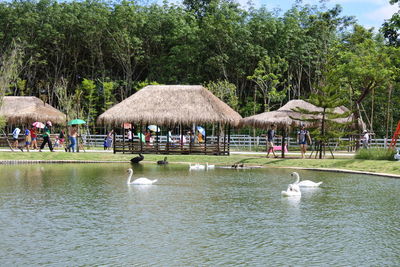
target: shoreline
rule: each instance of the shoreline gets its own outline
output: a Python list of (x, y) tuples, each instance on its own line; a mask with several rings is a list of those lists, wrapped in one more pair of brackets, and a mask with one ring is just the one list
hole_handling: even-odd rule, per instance
[[(315, 171), (320, 171), (342, 173), (346, 173), (367, 175), (378, 176), (382, 177), (395, 178), (400, 178), (400, 175), (393, 174), (387, 173), (379, 173), (364, 171), (360, 171), (344, 169), (326, 168), (309, 168), (305, 167), (285, 166), (268, 166), (252, 165), (248, 165), (248, 166), (260, 168), (290, 169), (304, 170)], [(0, 165), (7, 165), (30, 164), (56, 164), (54, 163), (61, 164), (69, 164), (74, 163), (74, 164), (97, 163), (126, 163), (130, 164), (130, 161), (123, 160), (119, 161), (115, 161), (105, 160), (101, 161), (97, 160), (0, 160)], [(173, 164), (188, 164), (188, 162), (170, 162)], [(154, 162), (148, 161), (142, 161), (142, 163), (147, 164), (154, 164)], [(216, 166), (225, 167), (229, 165), (218, 165)]]

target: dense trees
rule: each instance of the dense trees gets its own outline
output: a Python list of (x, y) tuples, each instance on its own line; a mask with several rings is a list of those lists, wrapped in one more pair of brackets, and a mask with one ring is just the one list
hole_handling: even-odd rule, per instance
[[(347, 91), (348, 107), (356, 107), (355, 102), (363, 102), (369, 118), (384, 114), (391, 116), (391, 121), (399, 119), (396, 112), (372, 111), (377, 102), (383, 102), (389, 108), (385, 93), (390, 89), (391, 103), (399, 98), (397, 81), (393, 77), (399, 60), (395, 50), (390, 50), (384, 45), (384, 41), (361, 27), (347, 27), (354, 24), (352, 18), (343, 16), (339, 6), (329, 9), (321, 7), (297, 4), (283, 14), (263, 8), (242, 8), (232, 0), (183, 1), (182, 5), (168, 3), (144, 5), (128, 0), (118, 2), (93, 0), (65, 2), (58, 2), (54, 0), (10, 1), (0, 3), (0, 57), (8, 53), (11, 42), (16, 41), (21, 48), (22, 62), (18, 77), (7, 86), (7, 93), (15, 95), (33, 95), (45, 97), (49, 103), (75, 116), (82, 116), (92, 122), (98, 114), (111, 105), (124, 99), (146, 84), (156, 82), (162, 84), (201, 84), (213, 86), (213, 90), (224, 92), (223, 86), (227, 86), (231, 103), (244, 116), (277, 108), (281, 102), (296, 98), (306, 98), (318, 88), (331, 82), (338, 91)], [(373, 87), (367, 88), (361, 83), (369, 78), (364, 71), (375, 72)], [(385, 132), (384, 127), (380, 127), (381, 135)], [(385, 72), (380, 74), (379, 68), (383, 68)], [(371, 106), (372, 96), (375, 102)]]

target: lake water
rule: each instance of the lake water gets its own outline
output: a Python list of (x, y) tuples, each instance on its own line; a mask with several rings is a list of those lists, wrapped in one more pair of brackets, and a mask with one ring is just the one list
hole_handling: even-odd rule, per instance
[(128, 164), (68, 164), (62, 165), (26, 165), (0, 166), (0, 266), (97, 266), (101, 265), (116, 266), (325, 266), (400, 266), (400, 179), (348, 174), (299, 171), (301, 178), (324, 182), (320, 188), (303, 190), (301, 199), (283, 198), (280, 193), (294, 180), (290, 177), (291, 170), (273, 169), (189, 171), (187, 165), (171, 165), (167, 166), (145, 165), (135, 166), (135, 175), (159, 180), (154, 186), (127, 186), (126, 181)]

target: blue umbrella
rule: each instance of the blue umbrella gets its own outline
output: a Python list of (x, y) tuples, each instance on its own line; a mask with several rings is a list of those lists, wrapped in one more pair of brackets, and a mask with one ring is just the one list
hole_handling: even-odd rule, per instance
[(205, 136), (205, 129), (203, 127), (199, 126), (197, 126), (197, 130), (204, 136)]
[(156, 132), (160, 132), (160, 128), (158, 126), (154, 125), (149, 125), (148, 128), (150, 131)]

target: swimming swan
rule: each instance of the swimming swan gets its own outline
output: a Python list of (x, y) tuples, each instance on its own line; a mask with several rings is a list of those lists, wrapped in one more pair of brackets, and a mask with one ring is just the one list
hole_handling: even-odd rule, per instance
[(203, 170), (205, 169), (205, 165), (201, 165), (197, 163), (195, 165), (191, 165), (191, 163), (189, 163), (189, 170)]
[(215, 167), (215, 165), (209, 165), (207, 161), (206, 166), (207, 171), (209, 169), (214, 169)]
[(287, 190), (285, 191), (281, 191), (282, 196), (288, 197), (292, 197), (295, 196), (300, 197), (301, 195), (300, 187), (296, 184), (289, 184)]
[(290, 175), (296, 177), (296, 182), (293, 184), (297, 184), (300, 187), (318, 187), (322, 182), (315, 183), (315, 182), (308, 180), (304, 180), (300, 182), (300, 177), (298, 173), (296, 172), (294, 172)]
[(139, 178), (131, 182), (132, 177), (133, 173), (133, 171), (130, 167), (128, 170), (129, 174), (127, 181), (127, 184), (138, 185), (150, 185), (158, 181), (156, 180), (158, 179), (152, 180), (150, 180), (146, 178)]

